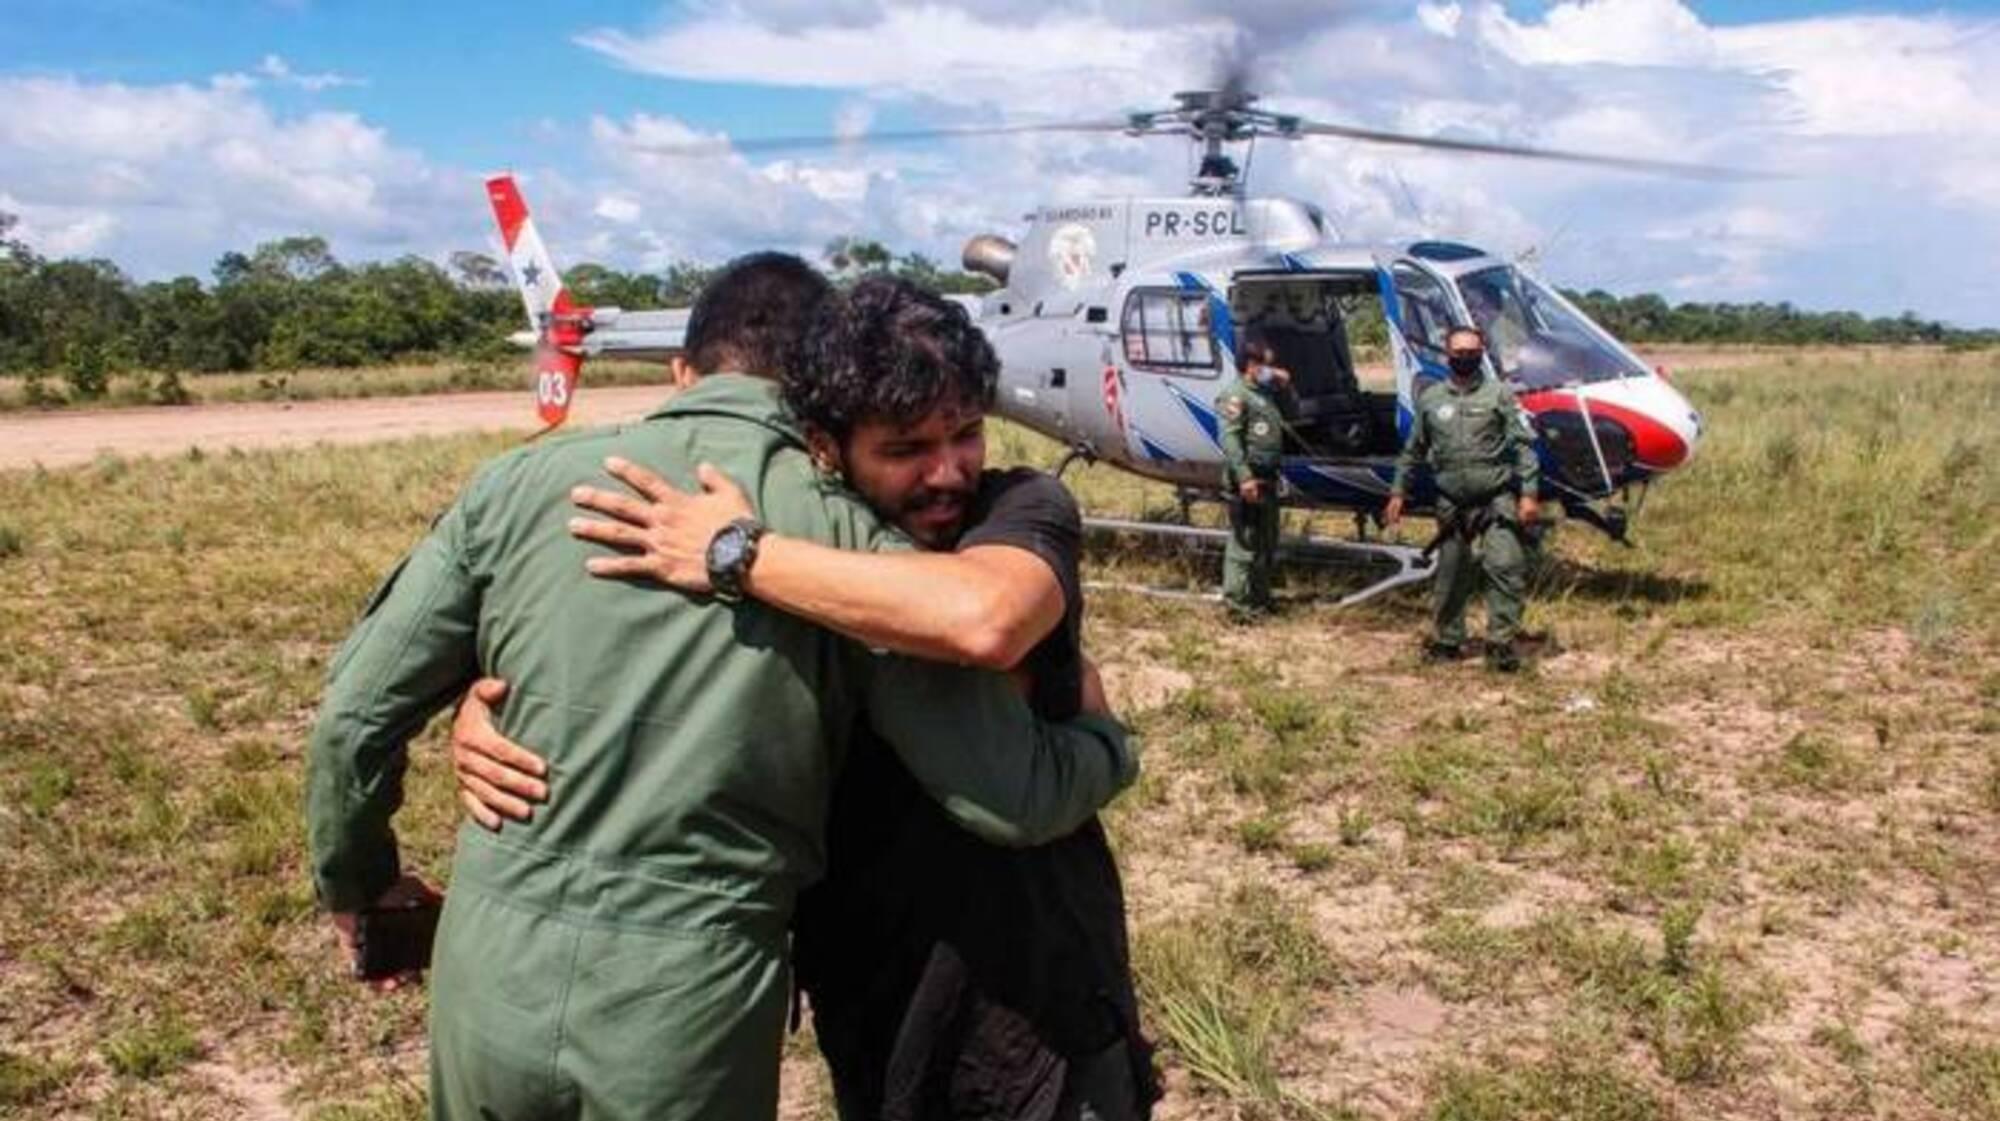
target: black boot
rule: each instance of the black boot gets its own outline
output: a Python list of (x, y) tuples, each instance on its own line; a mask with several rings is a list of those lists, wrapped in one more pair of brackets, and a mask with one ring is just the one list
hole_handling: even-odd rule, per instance
[(1521, 661), (1513, 641), (1498, 643), (1488, 643), (1485, 655), (1487, 667), (1496, 672), (1512, 674), (1521, 670)]
[(1461, 659), (1463, 655), (1462, 647), (1458, 644), (1432, 639), (1425, 644), (1422, 653), (1422, 661), (1426, 664), (1433, 665), (1455, 662)]

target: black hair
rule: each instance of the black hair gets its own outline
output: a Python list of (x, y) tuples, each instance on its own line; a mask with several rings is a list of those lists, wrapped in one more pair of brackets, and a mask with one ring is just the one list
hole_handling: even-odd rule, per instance
[(1459, 335), (1470, 335), (1477, 339), (1482, 349), (1486, 346), (1485, 333), (1476, 326), (1462, 324), (1451, 327), (1446, 333), (1445, 341), (1447, 348), (1452, 338)]
[(690, 364), (703, 376), (728, 370), (774, 378), (787, 369), (817, 310), (833, 292), (827, 279), (796, 255), (762, 251), (734, 259), (704, 286), (690, 313), (684, 335), (684, 347)]
[(1252, 357), (1275, 359), (1276, 349), (1272, 342), (1270, 333), (1262, 326), (1246, 325), (1237, 334), (1237, 351), (1239, 367), (1246, 365)]
[(787, 366), (782, 380), (784, 402), (797, 419), (845, 444), (857, 423), (875, 420), (901, 425), (917, 422), (942, 405), (983, 412), (994, 402), (1000, 364), (989, 342), (960, 305), (892, 276), (870, 276), (823, 303), (795, 361)]

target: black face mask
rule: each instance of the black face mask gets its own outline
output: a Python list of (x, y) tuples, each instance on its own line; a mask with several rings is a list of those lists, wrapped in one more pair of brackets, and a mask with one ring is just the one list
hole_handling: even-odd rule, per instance
[(1483, 355), (1453, 355), (1449, 357), (1449, 366), (1454, 376), (1463, 379), (1471, 379), (1477, 377), (1482, 368)]

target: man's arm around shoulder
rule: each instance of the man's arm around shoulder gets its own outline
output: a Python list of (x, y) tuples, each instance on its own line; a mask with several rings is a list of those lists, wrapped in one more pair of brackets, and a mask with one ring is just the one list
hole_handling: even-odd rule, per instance
[(962, 826), (992, 843), (1013, 846), (1037, 845), (1069, 834), (1137, 777), (1139, 764), (1135, 743), (1103, 707), (1101, 688), (1086, 687), (1087, 711), (1073, 720), (1054, 724), (1035, 718), (1013, 683), (993, 672), (952, 667), (894, 655), (881, 655), (867, 667), (867, 717), (931, 796)]

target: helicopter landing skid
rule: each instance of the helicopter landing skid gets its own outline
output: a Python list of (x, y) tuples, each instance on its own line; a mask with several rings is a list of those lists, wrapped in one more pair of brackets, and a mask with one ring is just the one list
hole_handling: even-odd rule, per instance
[[(1388, 561), (1396, 567), (1394, 572), (1337, 601), (1337, 607), (1355, 606), (1392, 590), (1430, 579), (1436, 572), (1432, 559), (1420, 547), (1308, 535), (1281, 538), (1279, 545), (1280, 556), (1333, 556), (1371, 561)], [(1155, 535), (1216, 544), (1226, 543), (1229, 533), (1224, 529), (1122, 519), (1085, 518), (1083, 522), (1086, 531)], [(1210, 601), (1219, 600), (1217, 593), (1205, 593), (1101, 582), (1086, 585), (1107, 590), (1131, 591), (1163, 598)]]

